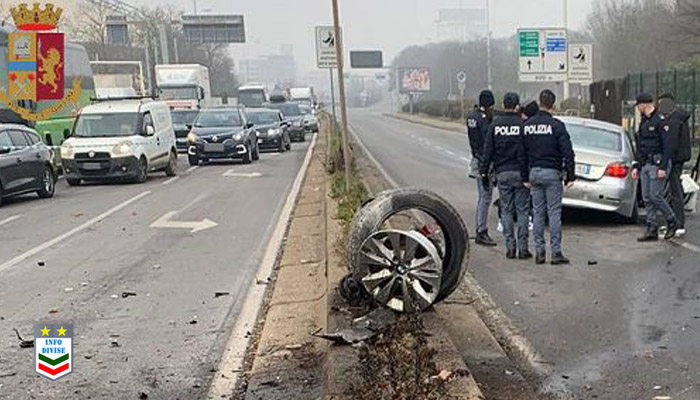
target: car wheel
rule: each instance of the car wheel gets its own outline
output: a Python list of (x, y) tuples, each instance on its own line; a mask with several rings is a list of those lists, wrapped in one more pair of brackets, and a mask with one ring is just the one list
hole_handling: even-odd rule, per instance
[(199, 157), (195, 155), (188, 155), (188, 161), (190, 166), (198, 166), (200, 162)]
[(244, 165), (245, 164), (251, 164), (252, 162), (252, 150), (250, 146), (248, 146), (245, 154), (242, 161)]
[(278, 153), (284, 153), (286, 150), (286, 145), (284, 139), (285, 138), (281, 138), (278, 148)]
[(138, 183), (143, 183), (147, 181), (148, 177), (148, 165), (147, 161), (144, 156), (139, 159), (139, 167), (138, 174), (135, 180)]
[(626, 217), (625, 221), (629, 224), (634, 224), (634, 225), (638, 224), (639, 220), (639, 208), (638, 203), (635, 198), (635, 200), (632, 213), (629, 217)]
[(299, 141), (301, 142), (305, 142), (306, 138), (305, 140), (305, 133), (302, 133), (300, 136)]
[(166, 175), (170, 177), (173, 177), (177, 175), (178, 156), (175, 150), (174, 149), (171, 153), (170, 158), (168, 165), (165, 170)]
[(291, 150), (291, 138), (287, 138), (286, 145), (285, 143), (285, 148), (287, 151)]
[(81, 179), (75, 178), (66, 178), (66, 182), (67, 182), (69, 186), (79, 186), (81, 183)]
[(36, 192), (40, 198), (50, 198), (54, 196), (55, 190), (55, 175), (52, 169), (48, 165), (44, 169), (42, 176), (41, 188)]
[(361, 249), (366, 239), (376, 233), (389, 218), (396, 214), (410, 210), (419, 210), (431, 216), (436, 222), (444, 236), (444, 251), (440, 289), (435, 303), (445, 299), (456, 289), (466, 272), (469, 260), (469, 243), (467, 230), (459, 214), (452, 205), (433, 192), (425, 190), (404, 188), (400, 189), (388, 190), (379, 194), (360, 209), (353, 220), (350, 232), (348, 252), (349, 260), (353, 273), (358, 280), (362, 281), (360, 265), (362, 265)]
[(3, 200), (3, 192), (2, 185), (0, 185), (0, 206), (2, 206)]
[(256, 161), (259, 160), (260, 156), (259, 153), (259, 149), (257, 144), (255, 144), (255, 149), (252, 155), (252, 159)]

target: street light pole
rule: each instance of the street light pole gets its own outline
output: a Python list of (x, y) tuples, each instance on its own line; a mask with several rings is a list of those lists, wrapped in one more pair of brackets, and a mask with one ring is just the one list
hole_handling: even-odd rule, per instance
[(491, 48), (491, 31), (490, 8), (490, 0), (486, 0), (486, 21), (487, 29), (486, 36), (487, 58), (487, 85), (489, 90), (493, 90), (492, 71)]
[(343, 145), (344, 168), (345, 176), (345, 191), (349, 194), (350, 184), (350, 160), (347, 135), (348, 128), (346, 103), (345, 96), (344, 71), (343, 62), (343, 46), (339, 14), (338, 0), (332, 0), (335, 37), (338, 78), (338, 86), (339, 92), (342, 123), (341, 130), (341, 134)]
[[(568, 42), (570, 39), (568, 36), (569, 31), (568, 26), (568, 0), (563, 0), (563, 17), (564, 27), (567, 34), (567, 62), (568, 64), (568, 56), (569, 58), (568, 51), (569, 44)], [(570, 88), (569, 86), (568, 73), (563, 85), (563, 93), (564, 101), (570, 97)]]

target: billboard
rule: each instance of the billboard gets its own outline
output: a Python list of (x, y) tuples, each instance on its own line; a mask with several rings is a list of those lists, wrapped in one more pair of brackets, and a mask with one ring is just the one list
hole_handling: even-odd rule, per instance
[(430, 68), (424, 67), (408, 67), (408, 68), (399, 68), (399, 73), (400, 93), (426, 92), (431, 91), (431, 75)]

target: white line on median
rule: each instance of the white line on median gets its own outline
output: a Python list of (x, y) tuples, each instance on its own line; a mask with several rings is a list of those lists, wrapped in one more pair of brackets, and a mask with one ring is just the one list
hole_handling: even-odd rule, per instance
[(110, 216), (151, 193), (151, 191), (145, 191), (117, 205), (101, 214), (70, 230), (42, 244), (27, 251), (0, 265), (0, 272), (10, 268), (31, 257), (61, 242)]
[(192, 166), (185, 171), (185, 173), (189, 173), (197, 169), (198, 168), (200, 167), (196, 165), (194, 166)]
[(300, 170), (293, 184), (269, 242), (258, 271), (251, 283), (242, 307), (217, 369), (217, 373), (210, 386), (207, 398), (211, 400), (225, 398), (229, 398), (233, 392), (239, 376), (250, 341), (250, 336), (245, 332), (252, 331), (257, 322), (266, 292), (266, 286), (257, 284), (258, 279), (264, 281), (269, 278), (275, 265), (293, 209), (300, 192), (303, 179), (310, 163), (317, 137), (315, 134), (308, 149)]
[(368, 150), (357, 134), (354, 131), (354, 129), (351, 125), (351, 129), (349, 129), (349, 133), (354, 137), (355, 141), (360, 147), (364, 153), (376, 167), (390, 185), (396, 188), (399, 187), (398, 183), (393, 179), (378, 161)]
[(170, 178), (163, 182), (162, 185), (167, 185), (179, 179), (180, 178), (179, 176), (175, 176), (175, 177)]
[(18, 215), (16, 215), (7, 218), (3, 220), (0, 220), (0, 226), (2, 226), (20, 218), (22, 216)]
[(697, 253), (700, 253), (700, 247), (690, 243), (686, 242), (679, 242), (680, 246), (681, 246), (684, 248)]

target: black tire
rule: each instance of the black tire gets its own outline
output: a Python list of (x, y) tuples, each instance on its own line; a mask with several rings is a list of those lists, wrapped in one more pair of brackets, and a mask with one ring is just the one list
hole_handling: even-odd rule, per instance
[(166, 166), (165, 172), (166, 176), (171, 177), (173, 177), (177, 175), (178, 158), (176, 150), (172, 150), (170, 156), (169, 162), (167, 168)]
[(48, 166), (45, 166), (42, 176), (41, 188), (37, 191), (37, 195), (41, 198), (44, 199), (53, 197), (55, 193), (56, 176), (52, 168)]
[(248, 146), (245, 155), (244, 155), (242, 160), (243, 164), (251, 164), (252, 162), (252, 150), (250, 146)]
[(299, 139), (300, 142), (304, 142), (306, 141), (305, 134), (306, 133), (302, 133)]
[(260, 159), (259, 150), (257, 143), (255, 145), (255, 149), (252, 155), (252, 160), (256, 161)]
[(285, 149), (288, 151), (292, 150), (291, 149), (291, 139), (288, 138), (288, 139), (285, 145)]
[(625, 221), (629, 224), (635, 225), (638, 224), (639, 220), (639, 205), (635, 198), (635, 201), (633, 211), (631, 216), (625, 218)]
[(200, 160), (198, 156), (194, 155), (189, 155), (188, 153), (188, 161), (190, 166), (197, 166), (200, 164)]
[(1, 183), (0, 185), (0, 206), (2, 206), (3, 202), (3, 191)]
[(139, 159), (139, 168), (138, 173), (135, 179), (136, 184), (137, 183), (143, 183), (147, 181), (148, 179), (148, 165), (147, 161), (144, 156)]
[(436, 302), (443, 300), (449, 296), (458, 286), (462, 280), (467, 270), (469, 261), (469, 239), (467, 230), (465, 225), (455, 208), (441, 197), (430, 191), (419, 189), (404, 188), (385, 191), (378, 194), (376, 198), (368, 202), (355, 216), (350, 231), (348, 252), (349, 264), (353, 270), (359, 264), (360, 250), (366, 238), (378, 230), (387, 219), (400, 212), (413, 209), (420, 210), (431, 216), (440, 226), (445, 238), (445, 252), (443, 262), (442, 284)]
[(282, 137), (279, 144), (277, 151), (280, 153), (284, 153), (287, 149), (287, 145), (286, 145), (283, 137)]
[(69, 186), (80, 186), (81, 182), (81, 179), (77, 178), (66, 178), (66, 182), (67, 182)]

